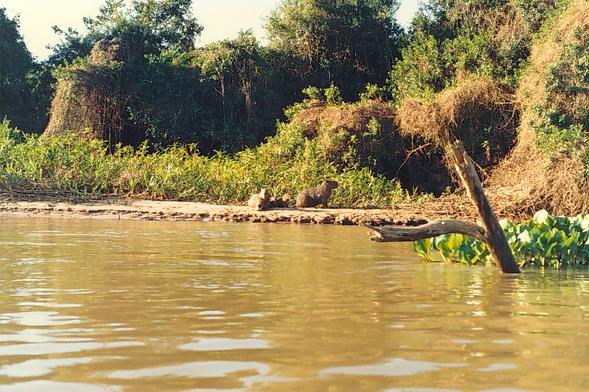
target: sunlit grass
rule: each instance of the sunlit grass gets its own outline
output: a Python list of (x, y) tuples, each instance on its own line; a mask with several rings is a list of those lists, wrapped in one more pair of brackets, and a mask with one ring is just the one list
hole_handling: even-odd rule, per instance
[(397, 182), (372, 173), (369, 169), (355, 165), (342, 169), (327, 161), (316, 141), (304, 138), (301, 131), (292, 126), (282, 126), (278, 134), (256, 149), (247, 149), (233, 156), (220, 153), (210, 157), (200, 155), (194, 146), (170, 147), (161, 151), (151, 152), (146, 144), (139, 148), (120, 147), (113, 153), (109, 152), (105, 143), (96, 140), (80, 138), (79, 133), (48, 137), (31, 135), (13, 129), (5, 122), (0, 124), (0, 189), (6, 192), (47, 193), (83, 199), (106, 196), (125, 196), (152, 199), (187, 200), (217, 203), (241, 203), (264, 186), (274, 195), (290, 194), (295, 196), (300, 190), (317, 185), (324, 179), (333, 179), (341, 184), (332, 197), (332, 205), (343, 207), (387, 207), (407, 197)]

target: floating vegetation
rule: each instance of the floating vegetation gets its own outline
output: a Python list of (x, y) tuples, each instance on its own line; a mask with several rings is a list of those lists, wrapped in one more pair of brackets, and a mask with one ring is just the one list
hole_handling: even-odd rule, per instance
[[(534, 215), (533, 219), (519, 224), (504, 220), (500, 222), (514, 255), (520, 266), (537, 266), (559, 268), (563, 266), (580, 265), (589, 265), (589, 215), (581, 215), (574, 217), (555, 216), (551, 215), (545, 210), (541, 210)], [(439, 261), (456, 262), (470, 265), (494, 263), (484, 243), (461, 234), (449, 234), (415, 242), (413, 248), (418, 255), (431, 262)]]

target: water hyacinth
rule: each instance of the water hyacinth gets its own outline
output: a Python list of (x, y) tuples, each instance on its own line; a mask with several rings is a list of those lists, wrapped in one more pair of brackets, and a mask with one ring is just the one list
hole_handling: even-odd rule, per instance
[[(517, 261), (522, 266), (538, 266), (559, 268), (563, 266), (580, 265), (589, 265), (589, 215), (581, 215), (574, 217), (554, 216), (543, 210), (537, 212), (529, 222), (515, 223), (505, 220), (499, 221)], [(492, 263), (493, 261), (486, 247), (482, 242), (460, 234), (449, 234), (439, 237), (415, 242), (413, 246), (416, 253), (428, 261), (435, 261), (458, 262), (470, 265)]]

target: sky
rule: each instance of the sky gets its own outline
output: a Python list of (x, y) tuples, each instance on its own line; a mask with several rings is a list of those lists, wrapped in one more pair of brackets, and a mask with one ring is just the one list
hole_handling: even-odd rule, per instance
[[(11, 17), (19, 15), (21, 26), (21, 32), (29, 49), (38, 59), (43, 60), (48, 56), (50, 50), (45, 47), (49, 44), (55, 44), (60, 38), (52, 31), (52, 26), (56, 25), (64, 30), (71, 27), (79, 30), (83, 29), (82, 18), (86, 16), (95, 16), (105, 0), (0, 0), (0, 7), (7, 8), (7, 14)], [(204, 30), (198, 41), (199, 46), (222, 39), (234, 38), (240, 30), (252, 29), (257, 37), (263, 41), (265, 37), (264, 25), (265, 19), (278, 4), (280, 0), (194, 0), (194, 13)], [(408, 24), (417, 8), (419, 0), (401, 0), (401, 5), (398, 15), (399, 22), (404, 25)]]

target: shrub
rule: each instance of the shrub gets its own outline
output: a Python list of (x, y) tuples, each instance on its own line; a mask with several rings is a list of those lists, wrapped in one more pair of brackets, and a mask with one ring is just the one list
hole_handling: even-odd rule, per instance
[(271, 138), (257, 149), (247, 149), (232, 156), (219, 152), (209, 157), (199, 154), (195, 146), (172, 146), (157, 152), (151, 152), (147, 142), (137, 148), (120, 146), (111, 154), (105, 141), (79, 138), (79, 134), (68, 133), (52, 136), (39, 137), (11, 129), (6, 121), (0, 124), (0, 190), (11, 192), (37, 192), (80, 198), (111, 196), (126, 196), (157, 199), (187, 200), (222, 203), (240, 203), (246, 201), (251, 194), (264, 187), (276, 196), (287, 192), (295, 196), (299, 190), (315, 186), (327, 177), (339, 182), (340, 186), (333, 196), (332, 204), (341, 207), (388, 206), (406, 196), (397, 182), (374, 174), (369, 169), (356, 166), (338, 168), (326, 159), (317, 140), (305, 139), (302, 128), (291, 125), (282, 125), (277, 136)]

